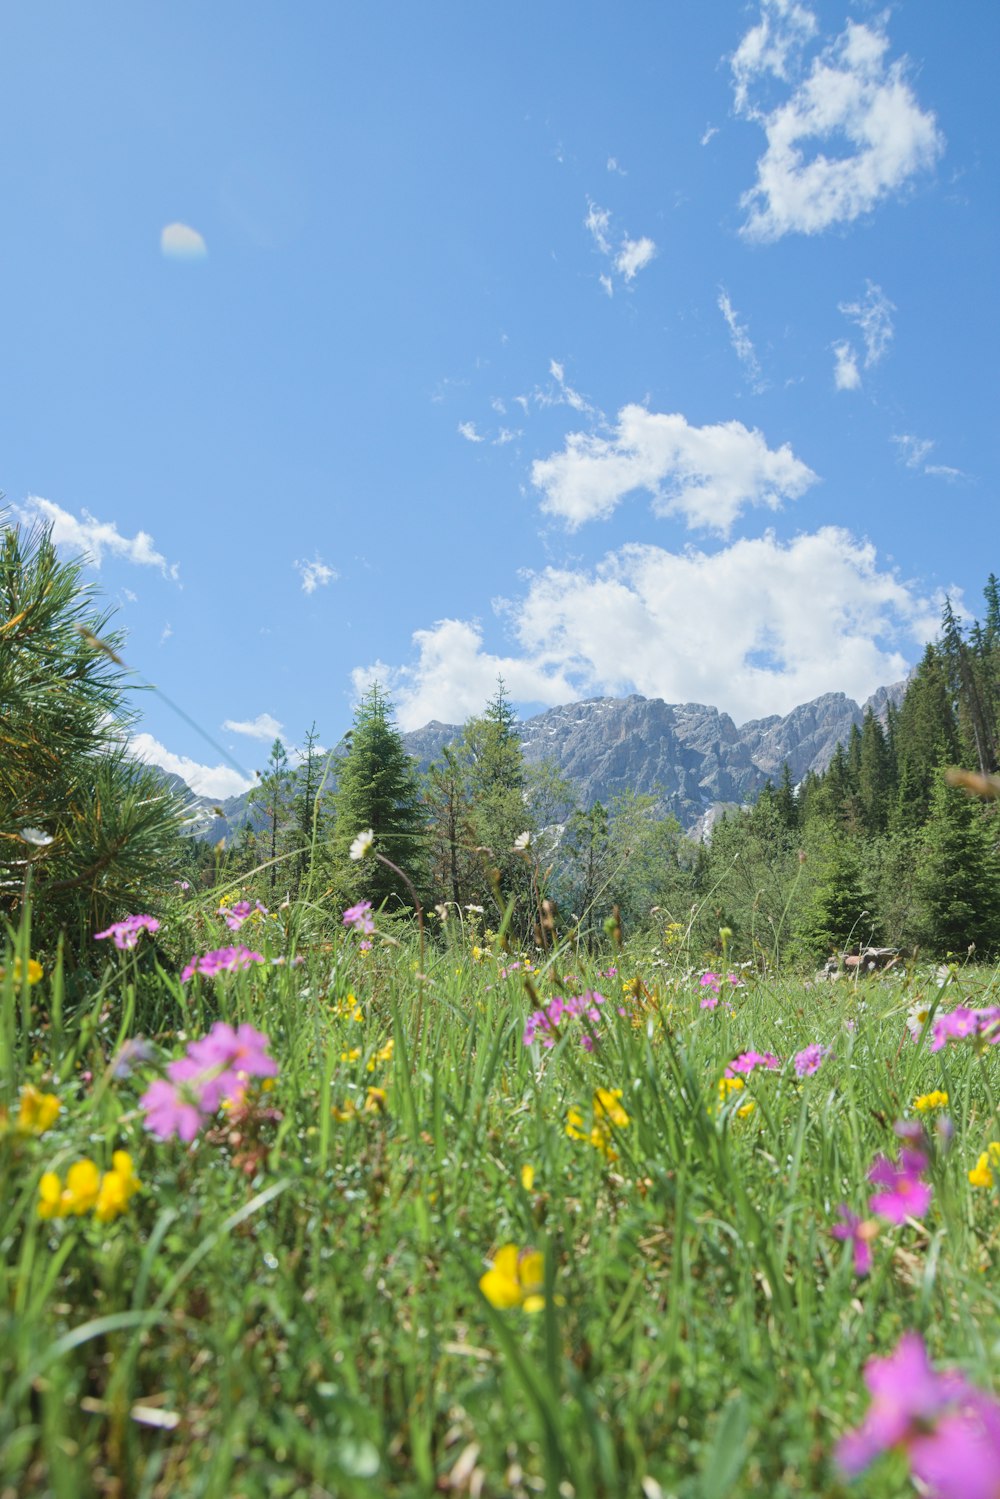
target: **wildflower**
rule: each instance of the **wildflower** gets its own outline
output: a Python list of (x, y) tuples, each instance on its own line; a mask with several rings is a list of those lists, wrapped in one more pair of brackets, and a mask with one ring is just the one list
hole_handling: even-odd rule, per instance
[(518, 852), (525, 852), (530, 848), (532, 840), (530, 831), (525, 830), (515, 838), (513, 846), (513, 851)]
[(352, 861), (361, 861), (368, 855), (372, 848), (374, 841), (374, 831), (370, 828), (356, 835), (350, 846), (349, 856)]
[(914, 1041), (919, 1039), (931, 1013), (931, 1005), (925, 1001), (917, 1001), (910, 1008), (907, 1014), (906, 1025)]
[(968, 1172), (969, 1183), (975, 1187), (990, 1188), (994, 1185), (993, 1168), (1000, 1166), (1000, 1142), (992, 1141), (989, 1145), (987, 1151), (979, 1156), (976, 1167)]
[(54, 836), (37, 827), (31, 826), (20, 827), (18, 836), (26, 843), (37, 848), (44, 848), (54, 843)]
[(366, 935), (375, 931), (374, 922), (371, 916), (372, 904), (369, 900), (364, 900), (347, 909), (343, 912), (342, 919), (343, 924)]
[(49, 1171), (43, 1174), (39, 1183), (39, 1198), (37, 1206), (37, 1216), (42, 1219), (51, 1219), (60, 1215), (62, 1188), (61, 1180), (57, 1173)]
[(197, 973), (205, 977), (214, 977), (220, 973), (244, 971), (253, 964), (264, 962), (264, 956), (241, 945), (213, 950), (200, 957), (196, 956), (192, 957), (181, 973), (181, 981), (186, 982)]
[(202, 1113), (190, 1095), (177, 1084), (164, 1079), (158, 1079), (152, 1083), (138, 1101), (145, 1114), (145, 1128), (163, 1141), (174, 1135), (186, 1143), (191, 1143), (202, 1124)]
[[(31, 987), (41, 980), (44, 974), (42, 966), (37, 960), (29, 958), (26, 967), (26, 974), (28, 983)], [(13, 964), (13, 983), (21, 984), (23, 972), (21, 958), (15, 956)], [(7, 977), (6, 969), (0, 964), (0, 982)]]
[(980, 1050), (986, 1045), (1000, 1043), (1000, 1008), (994, 1006), (978, 1008), (959, 1006), (954, 1010), (935, 1019), (930, 1050), (935, 1053), (952, 1040), (970, 1039), (975, 1049)]
[(131, 1198), (142, 1186), (134, 1171), (131, 1157), (127, 1152), (119, 1150), (112, 1153), (113, 1168), (102, 1177), (94, 1209), (95, 1217), (101, 1222), (109, 1222), (124, 1212)]
[(191, 887), (190, 881), (185, 880), (175, 880), (173, 884), (183, 892), (187, 892)]
[(388, 1062), (392, 1060), (394, 1051), (394, 1039), (390, 1038), (383, 1046), (376, 1051), (366, 1064), (366, 1071), (373, 1072), (377, 1063)]
[(530, 1193), (534, 1189), (535, 1175), (535, 1168), (529, 1162), (522, 1165), (520, 1172), (520, 1179), (523, 1190)]
[(376, 1112), (380, 1113), (385, 1112), (388, 1100), (387, 1090), (379, 1087), (369, 1086), (366, 1090), (366, 1094), (363, 1112), (370, 1113)]
[(928, 1163), (924, 1152), (903, 1148), (898, 1166), (883, 1155), (877, 1157), (868, 1174), (869, 1181), (884, 1189), (872, 1195), (869, 1200), (870, 1210), (894, 1224), (901, 1224), (909, 1217), (920, 1218), (927, 1212), (932, 1196), (932, 1188), (920, 1178)]
[(877, 1236), (879, 1229), (877, 1222), (871, 1219), (863, 1220), (849, 1209), (846, 1204), (841, 1204), (838, 1210), (842, 1221), (834, 1225), (831, 1231), (832, 1235), (839, 1240), (852, 1243), (853, 1249), (853, 1258), (855, 1274), (860, 1277), (866, 1275), (870, 1272), (872, 1261), (871, 1241)]
[(229, 930), (238, 931), (247, 919), (256, 913), (266, 917), (270, 913), (259, 901), (252, 905), (249, 900), (244, 899), (234, 903), (232, 907), (222, 904), (218, 907), (217, 914), (222, 915)]
[(89, 1211), (96, 1203), (100, 1186), (100, 1174), (96, 1165), (91, 1159), (86, 1158), (71, 1165), (67, 1173), (66, 1182), (61, 1194), (60, 1211), (63, 1216), (70, 1214), (80, 1216)]
[(932, 1367), (919, 1333), (907, 1332), (889, 1357), (869, 1359), (865, 1366), (865, 1382), (873, 1399), (861, 1427), (843, 1436), (836, 1451), (837, 1462), (850, 1477), (858, 1474), (882, 1453), (895, 1449), (906, 1455), (912, 1476), (933, 1499), (993, 1499), (1000, 1487), (1000, 1403), (969, 1384), (957, 1370), (938, 1374)]
[[(210, 1084), (213, 1091), (228, 1098), (241, 1093), (246, 1080), (251, 1077), (270, 1078), (278, 1074), (277, 1062), (268, 1054), (269, 1038), (245, 1022), (234, 1028), (224, 1022), (216, 1022), (205, 1037), (190, 1044), (183, 1064), (185, 1069), (198, 1068), (206, 1080), (202, 1085), (202, 1108), (207, 1112), (214, 1112), (219, 1103), (206, 1101), (206, 1090)], [(177, 1079), (175, 1070), (182, 1064), (172, 1063), (167, 1074)]]
[(59, 1098), (53, 1094), (42, 1093), (29, 1083), (21, 1088), (17, 1126), (17, 1131), (23, 1134), (41, 1135), (51, 1127), (59, 1113), (61, 1106)]
[(796, 1073), (799, 1078), (816, 1074), (823, 1061), (830, 1053), (830, 1048), (818, 1043), (813, 1043), (796, 1054), (794, 1060), (794, 1065)]
[(93, 934), (95, 940), (113, 939), (115, 947), (119, 950), (129, 950), (135, 948), (142, 930), (148, 930), (151, 935), (159, 930), (160, 922), (154, 917), (144, 914), (128, 915), (122, 921), (112, 924), (107, 930)]
[(112, 1075), (116, 1078), (126, 1078), (131, 1075), (135, 1065), (149, 1061), (153, 1054), (151, 1045), (142, 1036), (126, 1039), (112, 1063)]
[(919, 1112), (925, 1112), (947, 1107), (949, 1102), (949, 1096), (946, 1091), (936, 1090), (918, 1097), (913, 1100), (913, 1108)]
[(520, 1250), (512, 1243), (500, 1248), (496, 1253), (490, 1267), (479, 1280), (481, 1293), (494, 1308), (504, 1309), (518, 1306), (528, 1313), (534, 1313), (544, 1308), (544, 1263), (541, 1253), (528, 1249)]
[(775, 1070), (780, 1066), (779, 1059), (773, 1054), (751, 1050), (740, 1054), (734, 1059), (726, 1070), (725, 1077), (730, 1078), (742, 1074), (749, 1074), (758, 1067), (762, 1067), (768, 1070)]

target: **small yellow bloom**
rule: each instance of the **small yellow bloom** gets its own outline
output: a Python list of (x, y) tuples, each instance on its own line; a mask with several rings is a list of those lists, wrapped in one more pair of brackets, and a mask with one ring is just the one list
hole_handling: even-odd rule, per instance
[(541, 1253), (529, 1249), (519, 1250), (515, 1244), (507, 1244), (497, 1251), (490, 1268), (479, 1280), (480, 1291), (494, 1308), (505, 1309), (518, 1306), (528, 1313), (534, 1313), (544, 1308), (544, 1263)]
[[(34, 985), (40, 981), (44, 973), (42, 966), (37, 960), (29, 958), (27, 965), (27, 978), (29, 985)], [(20, 957), (15, 957), (13, 967), (13, 982), (20, 984), (22, 977), (22, 965)], [(0, 964), (0, 982), (7, 977), (6, 969)]]
[(387, 1092), (384, 1088), (368, 1087), (366, 1091), (366, 1097), (364, 1107), (364, 1112), (384, 1112), (387, 1106)]
[(124, 1151), (115, 1151), (112, 1158), (114, 1167), (102, 1177), (94, 1209), (95, 1217), (102, 1222), (109, 1222), (124, 1212), (131, 1198), (139, 1189), (141, 1184), (134, 1171), (130, 1155)]
[(62, 1184), (58, 1174), (50, 1171), (43, 1174), (39, 1184), (39, 1198), (37, 1206), (38, 1217), (44, 1219), (51, 1219), (61, 1215)]
[(605, 1118), (614, 1126), (618, 1128), (623, 1128), (628, 1126), (630, 1119), (620, 1102), (622, 1095), (622, 1089), (609, 1090), (602, 1088), (597, 1088), (594, 1093), (593, 1106), (595, 1120), (600, 1121)]
[(394, 1049), (394, 1039), (390, 1038), (369, 1060), (366, 1066), (366, 1070), (373, 1072), (377, 1063), (392, 1061)]
[(342, 1051), (340, 1059), (343, 1062), (352, 1063), (358, 1060), (362, 1054), (360, 1048), (353, 1047), (348, 1050)]
[(60, 1101), (56, 1095), (43, 1093), (28, 1083), (21, 1090), (17, 1127), (20, 1133), (40, 1135), (49, 1129), (59, 1114), (61, 1106)]
[(530, 1164), (526, 1163), (521, 1166), (520, 1176), (521, 1184), (525, 1192), (532, 1192), (535, 1180), (535, 1168)]
[(97, 1166), (91, 1159), (85, 1158), (69, 1167), (62, 1197), (61, 1210), (63, 1214), (82, 1215), (95, 1206), (99, 1194), (101, 1179)]
[(921, 1112), (947, 1107), (949, 1102), (949, 1096), (946, 1091), (936, 1090), (914, 1098), (913, 1105), (914, 1109)]
[(570, 1138), (580, 1140), (588, 1138), (587, 1134), (583, 1129), (583, 1117), (581, 1112), (577, 1107), (572, 1107), (568, 1110), (565, 1131)]
[(993, 1168), (1000, 1167), (1000, 1142), (994, 1141), (989, 1143), (987, 1150), (979, 1156), (976, 1167), (968, 1173), (968, 1178), (971, 1184), (976, 1187), (991, 1188), (994, 1184)]
[(358, 1112), (353, 1100), (348, 1099), (341, 1108), (335, 1105), (331, 1107), (331, 1114), (334, 1119), (339, 1122), (348, 1122), (354, 1119)]

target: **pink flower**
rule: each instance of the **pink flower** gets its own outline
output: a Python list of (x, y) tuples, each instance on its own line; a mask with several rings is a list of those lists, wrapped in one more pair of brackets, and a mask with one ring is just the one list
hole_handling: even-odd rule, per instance
[(240, 945), (210, 951), (202, 956), (193, 956), (181, 973), (181, 981), (186, 982), (198, 972), (205, 977), (213, 977), (222, 972), (241, 972), (253, 964), (264, 962), (264, 956)]
[(959, 1006), (954, 1010), (935, 1019), (930, 1050), (935, 1053), (952, 1040), (972, 1039), (974, 1043), (997, 1044), (1000, 1040), (1000, 1007), (968, 1008), (964, 1006)]
[(817, 1043), (813, 1043), (797, 1053), (794, 1059), (794, 1065), (796, 1073), (799, 1078), (816, 1073), (823, 1061), (830, 1053), (830, 1048)]
[(163, 1079), (158, 1079), (152, 1083), (139, 1100), (140, 1106), (145, 1111), (145, 1127), (159, 1138), (165, 1140), (176, 1134), (185, 1143), (193, 1140), (202, 1122), (201, 1112), (184, 1090)]
[(926, 1486), (933, 1499), (995, 1499), (1000, 1490), (1000, 1403), (971, 1386), (957, 1370), (938, 1374), (931, 1366), (922, 1340), (916, 1332), (907, 1332), (889, 1357), (869, 1359), (865, 1367), (865, 1381), (873, 1399), (862, 1425), (839, 1441), (835, 1457), (847, 1475), (856, 1476), (881, 1454), (894, 1448), (905, 1452), (913, 1476)]
[(920, 1151), (905, 1149), (901, 1152), (900, 1164), (896, 1165), (883, 1155), (877, 1157), (868, 1174), (869, 1181), (885, 1190), (871, 1195), (868, 1208), (892, 1223), (901, 1224), (909, 1217), (920, 1218), (927, 1212), (932, 1196), (932, 1187), (921, 1179), (921, 1174), (927, 1167), (927, 1157)]
[(149, 914), (128, 915), (121, 921), (113, 924), (106, 930), (95, 934), (95, 940), (113, 939), (115, 947), (120, 950), (135, 949), (142, 930), (147, 930), (152, 934), (159, 930), (160, 922)]
[(365, 900), (358, 903), (344, 911), (342, 917), (343, 924), (366, 935), (374, 932), (374, 922), (371, 916), (372, 905), (370, 901)]
[(874, 1224), (870, 1227), (844, 1204), (838, 1210), (842, 1221), (834, 1225), (831, 1232), (834, 1237), (842, 1241), (850, 1241), (853, 1246), (854, 1273), (860, 1277), (870, 1273), (872, 1262), (872, 1253), (869, 1240), (874, 1230)]
[(741, 1054), (731, 1062), (724, 1076), (731, 1077), (741, 1074), (750, 1074), (756, 1067), (762, 1067), (772, 1071), (780, 1066), (779, 1060), (774, 1054), (758, 1052), (751, 1050)]

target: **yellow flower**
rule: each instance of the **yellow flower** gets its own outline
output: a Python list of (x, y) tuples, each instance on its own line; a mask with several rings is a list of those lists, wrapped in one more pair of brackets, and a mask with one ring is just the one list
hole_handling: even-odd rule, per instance
[(62, 1193), (61, 1210), (63, 1214), (83, 1215), (95, 1206), (99, 1194), (101, 1178), (96, 1164), (88, 1157), (70, 1166), (67, 1174), (66, 1183)]
[(946, 1091), (936, 1090), (929, 1093), (921, 1095), (914, 1099), (913, 1104), (914, 1109), (922, 1112), (947, 1107), (950, 1098)]
[(21, 1088), (17, 1128), (21, 1133), (40, 1135), (49, 1129), (60, 1112), (61, 1105), (57, 1095), (43, 1093), (30, 1084)]
[(386, 1062), (392, 1060), (394, 1049), (394, 1039), (390, 1038), (369, 1060), (366, 1066), (366, 1070), (373, 1072), (377, 1063), (382, 1062)]
[(112, 1158), (113, 1168), (102, 1177), (94, 1209), (95, 1217), (102, 1222), (109, 1222), (124, 1212), (130, 1199), (139, 1189), (141, 1184), (134, 1171), (130, 1155), (124, 1151), (115, 1151)]
[[(44, 973), (42, 966), (37, 960), (29, 958), (27, 965), (27, 978), (29, 985), (33, 985), (40, 981)], [(20, 957), (15, 957), (13, 967), (13, 979), (14, 983), (20, 983), (22, 978), (22, 965)], [(6, 969), (0, 964), (0, 982), (7, 977)]]
[(521, 1166), (520, 1176), (521, 1184), (525, 1192), (532, 1192), (535, 1180), (535, 1168), (530, 1164), (526, 1163)]
[(494, 1308), (505, 1309), (518, 1306), (528, 1313), (535, 1313), (544, 1307), (544, 1297), (541, 1293), (544, 1285), (544, 1266), (542, 1254), (526, 1248), (520, 1252), (515, 1244), (508, 1244), (498, 1250), (490, 1267), (479, 1280), (480, 1291)]
[(384, 1112), (387, 1105), (387, 1092), (384, 1088), (368, 1087), (366, 1091), (366, 1097), (364, 1107), (364, 1112)]
[(610, 1090), (598, 1087), (593, 1094), (592, 1105), (593, 1124), (587, 1130), (581, 1110), (573, 1106), (568, 1111), (565, 1132), (570, 1138), (588, 1141), (596, 1149), (602, 1152), (609, 1161), (618, 1160), (618, 1154), (613, 1148), (613, 1130), (628, 1127), (630, 1119), (620, 1102), (622, 1089)]
[(589, 1137), (583, 1130), (583, 1117), (581, 1112), (577, 1107), (572, 1107), (568, 1110), (565, 1131), (570, 1138), (581, 1140)]
[(623, 1128), (628, 1126), (630, 1119), (620, 1102), (622, 1095), (622, 1089), (610, 1090), (599, 1088), (594, 1092), (593, 1107), (595, 1120), (601, 1122), (605, 1117), (614, 1127)]
[(58, 1174), (50, 1171), (43, 1174), (39, 1184), (39, 1200), (37, 1206), (37, 1213), (39, 1218), (48, 1219), (61, 1216), (62, 1185)]
[(975, 1187), (991, 1188), (994, 1184), (993, 1167), (1000, 1166), (1000, 1142), (993, 1141), (989, 1145), (987, 1151), (980, 1155), (976, 1167), (968, 1172), (969, 1183)]
[(353, 1062), (359, 1059), (362, 1053), (360, 1048), (353, 1047), (348, 1050), (342, 1051), (340, 1059), (343, 1062)]
[(348, 1122), (355, 1118), (358, 1112), (353, 1100), (348, 1099), (342, 1108), (335, 1105), (331, 1107), (331, 1113), (334, 1119), (339, 1122)]

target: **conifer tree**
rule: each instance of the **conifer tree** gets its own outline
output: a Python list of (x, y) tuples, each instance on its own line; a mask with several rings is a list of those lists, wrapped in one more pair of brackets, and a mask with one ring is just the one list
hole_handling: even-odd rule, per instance
[(287, 752), (280, 738), (276, 737), (272, 745), (267, 765), (249, 794), (248, 807), (260, 812), (264, 819), (263, 842), (269, 867), (268, 882), (272, 894), (277, 887), (279, 872), (276, 860), (283, 843), (283, 836), (291, 820), (291, 799), (295, 776), (289, 764)]
[(986, 955), (1000, 944), (1000, 872), (995, 845), (996, 820), (962, 791), (948, 786), (941, 772), (934, 777), (929, 818), (922, 832), (917, 887), (923, 910), (921, 933), (925, 945), (940, 956), (949, 952), (962, 956), (973, 942), (980, 956)]

